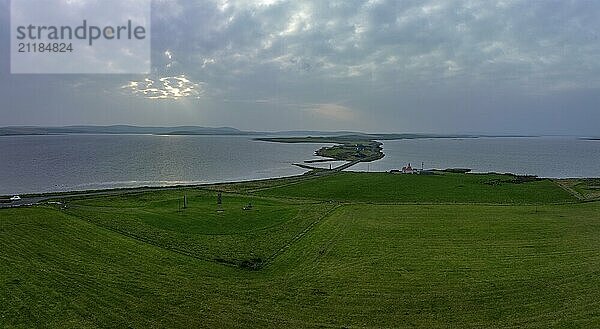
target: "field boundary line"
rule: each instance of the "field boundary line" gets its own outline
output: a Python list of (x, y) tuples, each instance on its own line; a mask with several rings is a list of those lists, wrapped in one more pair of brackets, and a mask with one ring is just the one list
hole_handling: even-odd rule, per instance
[[(130, 232), (125, 231), (120, 229), (108, 226), (102, 225), (85, 216), (80, 216), (67, 211), (62, 213), (72, 218), (83, 221), (98, 228), (114, 233), (124, 238), (130, 239), (168, 252), (172, 252), (179, 255), (189, 257), (198, 260), (235, 268), (242, 269), (242, 266), (233, 262), (225, 262), (217, 260), (213, 258), (199, 256), (184, 250), (163, 246), (151, 240)], [(322, 215), (312, 222), (304, 229), (293, 237), (284, 245), (268, 257), (264, 261), (260, 268), (261, 269), (267, 266), (279, 255), (285, 251), (309, 232), (317, 224), (332, 214), (336, 210), (340, 208), (343, 204), (335, 204), (332, 208), (328, 210)], [(69, 208), (71, 209), (80, 207), (79, 205)], [(287, 221), (294, 220), (294, 218), (292, 218)], [(321, 202), (317, 204), (323, 204)]]
[(559, 187), (570, 194), (576, 198), (581, 201), (591, 201), (583, 195), (572, 188), (568, 186), (562, 182), (558, 180), (553, 180), (555, 179), (551, 180), (553, 182)]
[(303, 175), (299, 176), (295, 180), (287, 182), (283, 184), (270, 186), (260, 187), (253, 189), (246, 190), (245, 192), (249, 193), (253, 193), (283, 187), (296, 185), (303, 182), (319, 178), (326, 176), (332, 175), (340, 171), (331, 171), (327, 170), (321, 171), (315, 171), (313, 170)]
[[(328, 202), (334, 202), (342, 204), (374, 205), (396, 205), (400, 206), (405, 205), (456, 205), (495, 206), (500, 206), (504, 207), (509, 206), (530, 206), (553, 205), (559, 205), (578, 204), (582, 201), (592, 202), (595, 201), (600, 201), (600, 199), (590, 199), (567, 201), (530, 203), (511, 203), (489, 202), (452, 202), (446, 201), (442, 202), (426, 201), (404, 202), (399, 202), (391, 201), (387, 202), (383, 201), (363, 201), (332, 199), (320, 198), (312, 198), (289, 196), (282, 196), (280, 197), (270, 197), (276, 200), (280, 200), (295, 201), (299, 204), (318, 204)], [(246, 196), (256, 196), (251, 193)]]
[(324, 214), (318, 218), (303, 230), (297, 234), (284, 245), (271, 255), (264, 261), (264, 267), (269, 265), (280, 255), (286, 251), (294, 244), (304, 237), (309, 232), (319, 223), (321, 222), (343, 206), (344, 205), (339, 203), (335, 205)]
[(197, 260), (214, 263), (231, 267), (240, 268), (240, 266), (236, 264), (227, 262), (221, 262), (211, 258), (195, 255), (186, 251), (178, 249), (166, 247), (156, 243), (149, 239), (144, 238), (135, 234), (111, 227), (98, 224), (92, 220), (87, 218), (84, 216), (79, 216), (72, 213), (64, 213), (73, 218), (84, 221), (89, 224), (101, 229), (103, 229), (116, 234), (122, 237), (126, 238), (151, 246), (168, 252), (172, 252), (177, 254), (183, 256), (189, 257)]

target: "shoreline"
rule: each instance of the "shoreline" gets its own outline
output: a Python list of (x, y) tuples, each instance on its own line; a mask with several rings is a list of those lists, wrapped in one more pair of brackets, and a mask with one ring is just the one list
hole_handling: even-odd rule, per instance
[[(150, 186), (148, 185), (141, 186), (120, 188), (118, 187), (102, 189), (74, 190), (18, 194), (22, 200), (14, 202), (6, 202), (13, 194), (0, 195), (0, 209), (3, 209), (35, 205), (58, 198), (73, 198), (90, 196), (116, 195), (184, 189), (207, 188), (225, 185), (247, 183), (261, 183), (279, 180), (302, 180), (343, 172), (339, 170), (319, 169), (314, 169), (298, 175), (285, 176), (257, 179), (223, 181), (207, 183), (191, 184), (165, 185)], [(560, 182), (571, 180), (579, 180), (600, 179), (600, 177), (544, 177), (532, 176), (541, 179), (546, 179), (554, 182), (560, 185)], [(469, 172), (462, 175), (484, 175), (495, 174), (500, 175), (523, 176), (511, 173), (485, 172)], [(385, 174), (389, 171), (369, 172), (365, 172), (357, 171), (354, 173), (375, 174)], [(443, 172), (446, 170), (434, 169), (429, 169), (438, 172)]]
[[(290, 165), (307, 170), (302, 173), (292, 173), (288, 175), (256, 178), (246, 177), (203, 182), (199, 181), (132, 181), (89, 183), (85, 182), (77, 185), (62, 188), (8, 194), (0, 193), (0, 207), (12, 204), (6, 200), (15, 194), (27, 199), (36, 198), (45, 198), (97, 193), (129, 193), (144, 190), (161, 190), (202, 187), (214, 185), (253, 182), (265, 182), (276, 179), (291, 179), (301, 177), (310, 174), (345, 170), (354, 165), (361, 163), (375, 162), (385, 156), (382, 142), (377, 140), (363, 138), (369, 136), (349, 135), (343, 136), (295, 137), (260, 138), (252, 138), (253, 140), (276, 143), (334, 144), (330, 146), (324, 146), (313, 153), (321, 159), (306, 160), (301, 163), (290, 163)], [(537, 177), (554, 180), (577, 179), (588, 179), (599, 178), (600, 176), (540, 176)], [(346, 162), (334, 168), (330, 169), (311, 166), (311, 164), (334, 162)], [(475, 171), (470, 174), (478, 174), (493, 173), (494, 171)], [(580, 140), (599, 140), (594, 138), (580, 138)], [(500, 174), (513, 174), (508, 171)], [(372, 171), (384, 173), (389, 170), (383, 171)], [(89, 188), (84, 187), (89, 184)]]
[[(302, 174), (259, 179), (238, 180), (232, 181), (224, 181), (208, 183), (153, 186), (143, 186), (120, 188), (92, 189), (86, 190), (73, 190), (53, 192), (47, 192), (20, 194), (14, 194), (0, 195), (0, 209), (26, 206), (30, 206), (54, 199), (61, 198), (73, 198), (85, 196), (90, 196), (115, 195), (141, 193), (147, 192), (185, 189), (204, 188), (221, 185), (260, 182), (266, 182), (278, 180), (300, 179), (318, 176), (315, 171), (308, 171)], [(12, 195), (19, 195), (22, 200), (14, 202), (1, 202), (9, 199)]]
[(215, 185), (243, 183), (258, 182), (262, 182), (280, 179), (299, 178), (310, 173), (312, 171), (308, 171), (302, 174), (264, 178), (231, 180), (227, 180), (215, 182), (197, 183), (192, 183), (188, 184), (186, 183), (170, 185), (145, 185), (126, 187), (113, 187), (90, 189), (75, 189), (60, 191), (37, 192), (9, 194), (0, 194), (0, 200), (9, 197), (16, 195), (29, 198), (38, 197), (62, 196), (75, 194), (98, 193), (110, 191), (122, 191), (151, 190), (163, 189), (166, 190), (170, 189), (203, 187)]

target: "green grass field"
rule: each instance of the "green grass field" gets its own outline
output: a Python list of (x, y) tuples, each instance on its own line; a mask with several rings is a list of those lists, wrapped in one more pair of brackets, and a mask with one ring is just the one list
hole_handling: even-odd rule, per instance
[[(98, 327), (171, 328), (215, 327), (364, 328), (600, 328), (600, 202), (580, 202), (553, 182), (546, 180), (516, 184), (509, 175), (463, 175), (415, 176), (342, 173), (337, 175), (211, 186), (203, 188), (146, 192), (117, 196), (99, 196), (66, 200), (66, 209), (51, 205), (0, 210), (0, 327), (94, 328)], [(215, 188), (229, 192), (223, 194), (223, 212), (217, 212)], [(189, 208), (179, 212), (178, 205), (185, 193)], [(241, 209), (250, 202), (252, 210)]]
[(346, 202), (397, 203), (495, 203), (516, 204), (569, 202), (574, 200), (570, 194), (559, 188), (552, 181), (544, 180), (525, 183), (518, 183), (513, 176), (490, 174), (443, 174), (422, 176), (418, 175), (404, 175), (384, 173), (359, 173), (345, 172), (337, 175), (332, 175), (316, 180), (306, 180), (295, 183), (263, 189), (257, 194), (280, 197), (308, 198), (323, 200), (336, 200)]

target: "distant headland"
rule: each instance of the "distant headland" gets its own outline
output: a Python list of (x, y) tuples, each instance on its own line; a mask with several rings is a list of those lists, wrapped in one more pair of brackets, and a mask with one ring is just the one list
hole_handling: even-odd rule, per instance
[[(252, 131), (242, 130), (230, 127), (175, 126), (173, 127), (153, 126), (117, 125), (72, 125), (68, 126), (10, 126), (0, 127), (0, 136), (48, 135), (77, 134), (138, 134), (161, 135), (201, 135), (260, 136), (270, 136), (270, 139), (260, 139), (274, 142), (297, 143), (329, 143), (333, 137), (335, 144), (355, 140), (389, 140), (435, 138), (469, 138), (492, 137), (539, 137), (528, 135), (496, 135), (474, 134), (441, 134), (419, 133), (367, 133), (348, 131), (289, 130), (283, 131)], [(285, 137), (279, 141), (277, 137)]]

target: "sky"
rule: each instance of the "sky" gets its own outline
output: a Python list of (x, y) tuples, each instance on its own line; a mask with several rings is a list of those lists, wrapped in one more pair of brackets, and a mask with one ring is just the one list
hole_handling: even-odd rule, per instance
[[(334, 0), (330, 1), (240, 0), (152, 0), (151, 74), (89, 74), (19, 75), (10, 73), (10, 0), (0, 0), (0, 126), (19, 125), (57, 126), (79, 124), (128, 124), (150, 126), (194, 125), (215, 127), (228, 126), (246, 130), (348, 130), (370, 132), (474, 133), (497, 134), (548, 134), (600, 136), (600, 1), (496, 0), (481, 1), (459, 0), (395, 0)], [(84, 5), (100, 0), (77, 0)]]

